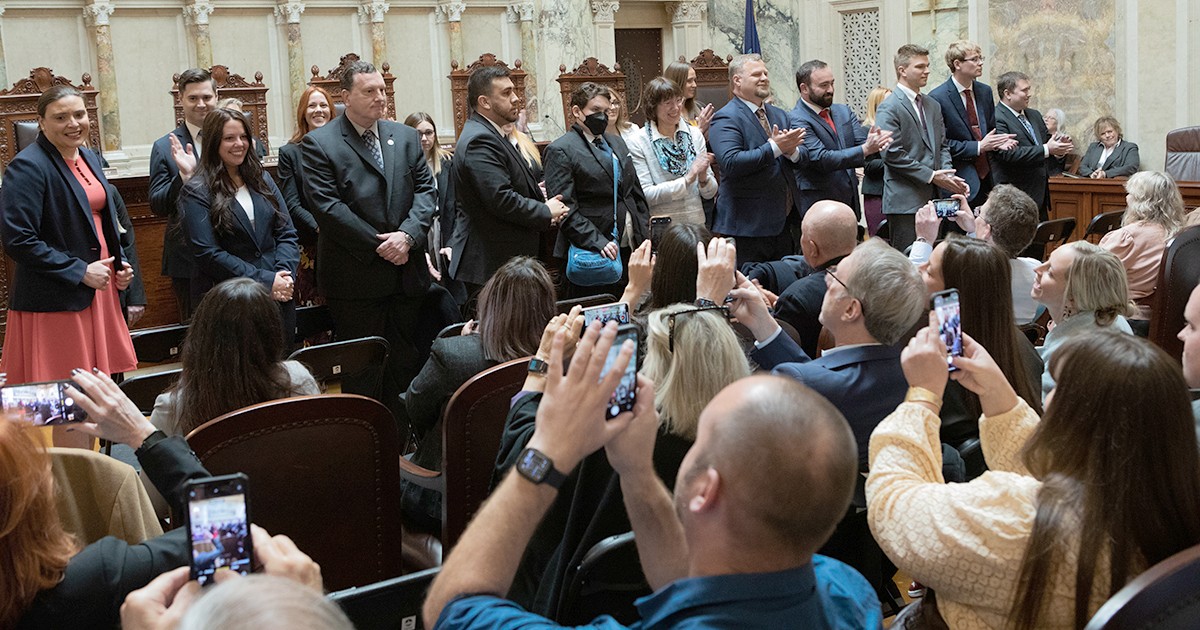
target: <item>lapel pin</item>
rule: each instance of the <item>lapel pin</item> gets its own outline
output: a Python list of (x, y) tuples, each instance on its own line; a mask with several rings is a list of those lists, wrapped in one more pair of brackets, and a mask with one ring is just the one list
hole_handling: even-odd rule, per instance
[(389, 138), (387, 142), (388, 145), (390, 146), (394, 145), (394, 140), (390, 138)]

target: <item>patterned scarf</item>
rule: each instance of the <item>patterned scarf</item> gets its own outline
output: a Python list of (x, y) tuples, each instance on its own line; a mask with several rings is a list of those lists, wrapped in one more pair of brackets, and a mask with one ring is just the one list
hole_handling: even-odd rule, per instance
[(696, 157), (696, 152), (691, 140), (690, 134), (685, 123), (680, 120), (674, 139), (663, 137), (654, 140), (652, 129), (653, 123), (648, 123), (645, 128), (647, 134), (651, 139), (654, 151), (660, 165), (664, 170), (678, 177), (685, 175)]

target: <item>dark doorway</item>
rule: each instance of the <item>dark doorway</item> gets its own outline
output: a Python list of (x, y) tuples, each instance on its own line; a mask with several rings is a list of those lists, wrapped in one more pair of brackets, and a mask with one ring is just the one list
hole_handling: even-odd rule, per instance
[(617, 61), (626, 78), (626, 99), (631, 121), (638, 125), (642, 125), (646, 122), (640, 107), (642, 90), (648, 81), (660, 75), (664, 67), (662, 49), (662, 29), (654, 28), (615, 29), (615, 44)]

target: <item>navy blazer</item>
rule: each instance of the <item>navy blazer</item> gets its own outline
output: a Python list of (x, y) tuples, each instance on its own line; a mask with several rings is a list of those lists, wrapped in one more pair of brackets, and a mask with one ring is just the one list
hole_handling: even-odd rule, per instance
[(1140, 158), (1138, 146), (1132, 142), (1122, 139), (1102, 166), (1098, 163), (1103, 150), (1103, 145), (1099, 142), (1095, 142), (1090, 145), (1081, 160), (1078, 170), (1078, 174), (1084, 176), (1090, 176), (1093, 171), (1100, 170), (1104, 171), (1107, 178), (1129, 176), (1137, 172), (1140, 167)]
[(287, 208), (298, 236), (305, 245), (315, 245), (318, 233), (318, 228), (315, 217), (307, 207), (304, 193), (305, 175), (299, 143), (287, 143), (278, 149), (277, 174), (280, 180), (278, 185), (287, 204)]
[(864, 166), (865, 158), (861, 145), (866, 142), (868, 132), (859, 119), (845, 104), (834, 104), (829, 108), (836, 132), (801, 99), (789, 115), (791, 126), (805, 128), (807, 133), (804, 142), (808, 160), (795, 171), (800, 196), (799, 207), (804, 212), (815, 202), (828, 199), (840, 201), (854, 209), (856, 216), (862, 217), (859, 199), (859, 181), (854, 169)]
[(192, 274), (192, 260), (185, 238), (179, 225), (178, 206), (178, 197), (183, 184), (171, 152), (170, 137), (173, 133), (185, 148), (194, 142), (186, 123), (181, 123), (178, 127), (153, 143), (150, 158), (149, 184), (150, 188), (150, 206), (154, 215), (168, 218), (163, 240), (161, 275), (176, 278), (190, 278)]
[[(794, 170), (808, 159), (803, 143), (799, 148), (800, 154), (798, 162), (793, 164), (786, 156), (775, 157), (767, 135), (753, 112), (739, 99), (734, 97), (713, 116), (708, 135), (709, 147), (715, 156), (720, 168), (720, 188), (717, 198), (713, 231), (722, 235), (756, 237), (777, 236), (783, 232), (788, 213), (794, 208), (802, 212), (807, 208), (800, 208)], [(791, 126), (787, 112), (768, 103), (764, 108), (769, 124), (785, 130)], [(785, 208), (789, 188), (793, 199), (793, 208)]]
[(856, 439), (860, 464), (866, 464), (870, 436), (875, 427), (904, 400), (908, 386), (900, 364), (901, 347), (880, 345), (850, 348), (828, 353), (817, 359), (810, 359), (789, 335), (780, 333), (770, 343), (751, 352), (751, 359), (765, 369), (772, 369), (774, 374), (793, 377), (828, 399), (847, 419)]
[[(944, 142), (951, 152), (952, 163), (957, 175), (967, 182), (972, 192), (971, 199), (975, 198), (981, 188), (981, 180), (975, 166), (975, 160), (979, 154), (979, 145), (971, 131), (964, 103), (952, 78), (948, 78), (946, 81), (929, 92), (929, 96), (938, 101), (941, 106), (946, 132)], [(992, 88), (986, 84), (973, 80), (971, 87), (973, 97), (980, 126), (980, 137), (985, 136), (995, 128), (995, 107)]]
[[(36, 142), (23, 149), (8, 165), (3, 176), (0, 232), (5, 252), (16, 262), (10, 306), (11, 310), (36, 312), (81, 311), (92, 304), (96, 291), (82, 283), (88, 264), (101, 259), (100, 236), (96, 232), (93, 215), (84, 190), (57, 148), (39, 132)], [(103, 213), (103, 236), (109, 255), (114, 257), (113, 269), (121, 269), (123, 259), (113, 195), (107, 195), (107, 205)], [(89, 149), (80, 148), (78, 152), (101, 185), (108, 188), (99, 157)]]
[(299, 263), (299, 253), (297, 237), (282, 194), (265, 171), (263, 175), (279, 209), (278, 214), (263, 195), (250, 189), (255, 219), (253, 227), (241, 206), (235, 200), (232, 212), (236, 222), (228, 234), (216, 234), (210, 219), (211, 191), (206, 181), (199, 177), (193, 178), (181, 191), (179, 202), (184, 232), (195, 262), (191, 287), (193, 297), (199, 297), (221, 281), (238, 277), (251, 278), (271, 289), (276, 272), (285, 270), (295, 274)]

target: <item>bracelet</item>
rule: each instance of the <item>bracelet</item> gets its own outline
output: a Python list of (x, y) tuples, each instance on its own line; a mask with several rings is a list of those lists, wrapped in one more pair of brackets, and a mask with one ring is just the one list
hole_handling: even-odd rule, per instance
[(904, 402), (923, 402), (931, 405), (940, 410), (943, 404), (942, 397), (929, 390), (922, 387), (912, 386), (907, 390)]

